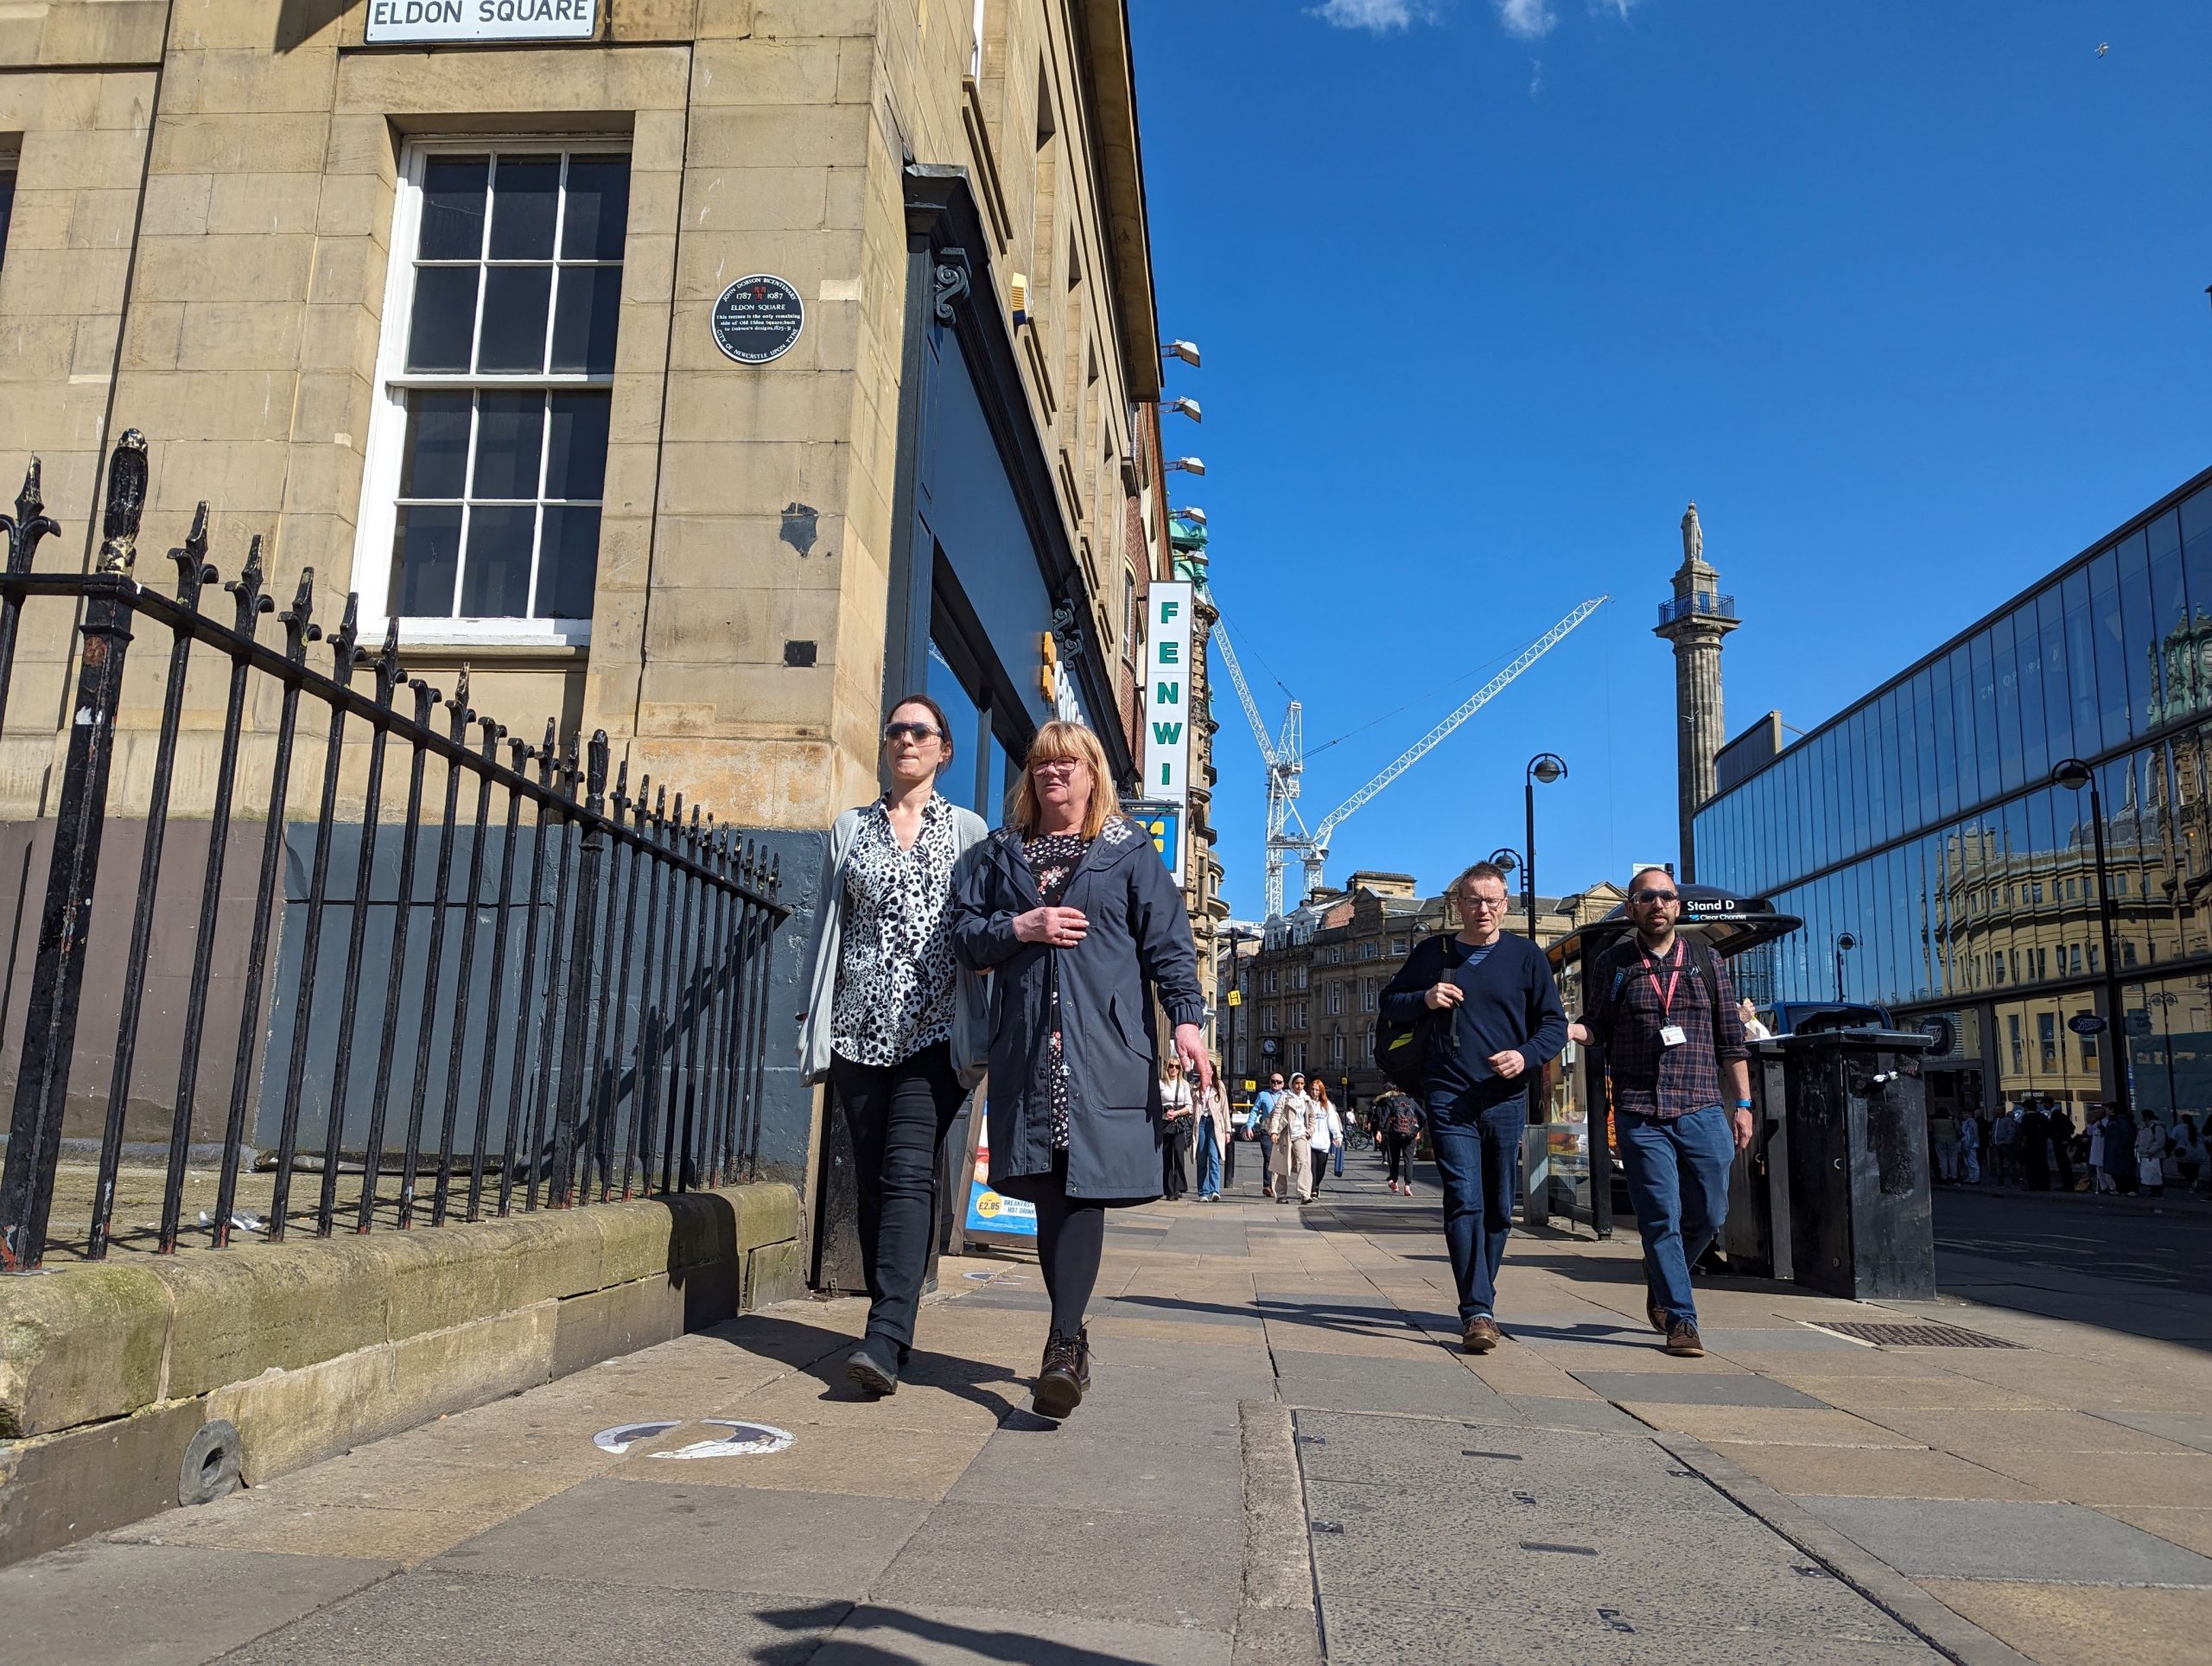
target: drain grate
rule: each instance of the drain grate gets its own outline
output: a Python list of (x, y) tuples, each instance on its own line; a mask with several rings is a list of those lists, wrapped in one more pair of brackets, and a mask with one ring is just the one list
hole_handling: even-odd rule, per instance
[(1949, 1325), (1867, 1322), (1829, 1322), (1817, 1327), (1883, 1347), (1939, 1347), (2016, 1349), (2023, 1345)]

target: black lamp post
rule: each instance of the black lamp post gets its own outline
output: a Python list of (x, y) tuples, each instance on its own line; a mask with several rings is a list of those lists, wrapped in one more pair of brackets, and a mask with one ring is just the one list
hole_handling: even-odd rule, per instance
[(1536, 940), (1535, 836), (1533, 786), (1538, 782), (1548, 785), (1567, 776), (1567, 766), (1555, 753), (1543, 752), (1530, 760), (1524, 773), (1525, 834), (1524, 843), (1526, 858), (1522, 872), (1528, 935), (1532, 944)]
[(1845, 1002), (1845, 955), (1858, 947), (1858, 941), (1854, 935), (1847, 932), (1838, 935), (1834, 942), (1834, 953), (1836, 1002), (1840, 1006)]
[[(1523, 868), (1524, 865), (1520, 854), (1510, 847), (1501, 847), (1492, 851), (1488, 859), (1490, 862), (1509, 876)], [(1455, 905), (1459, 900), (1455, 897)]]
[[(2101, 794), (2093, 768), (2082, 760), (2072, 757), (2061, 761), (2051, 770), (2050, 783), (2077, 792), (2086, 786), (2089, 793), (2098, 901), (2105, 967), (2107, 1035), (2117, 1040), (2125, 1034), (2122, 989), (2115, 950), (2115, 934), (2108, 876)], [(2132, 1120), (2132, 1097), (2126, 1055), (2108, 1041), (2117, 1106), (2122, 1115)]]
[(1239, 1071), (1236, 1046), (1236, 1019), (1242, 1002), (1241, 981), (1242, 960), (1238, 944), (1249, 935), (1232, 925), (1226, 932), (1230, 946), (1230, 995), (1236, 999), (1224, 999), (1230, 1017), (1224, 1043), (1224, 1067), (1230, 1079), (1224, 1090), (1225, 1103), (1232, 1115), (1235, 1108), (1235, 1088)]

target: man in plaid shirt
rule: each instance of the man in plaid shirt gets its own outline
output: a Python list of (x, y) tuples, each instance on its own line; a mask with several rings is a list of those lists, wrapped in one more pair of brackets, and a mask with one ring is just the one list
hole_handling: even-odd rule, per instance
[[(1670, 1355), (1702, 1357), (1689, 1275), (1726, 1219), (1730, 1168), (1735, 1151), (1748, 1148), (1752, 1133), (1747, 1051), (1736, 999), (1719, 957), (1675, 934), (1681, 897), (1663, 868), (1645, 868), (1633, 877), (1628, 910), (1637, 934), (1601, 954), (1590, 972), (1586, 1014), (1570, 1033), (1579, 1042), (1594, 1042), (1605, 1051), (1623, 1167), (1643, 1240), (1648, 1317)], [(1732, 1103), (1724, 1105), (1721, 1078), (1726, 1075)]]

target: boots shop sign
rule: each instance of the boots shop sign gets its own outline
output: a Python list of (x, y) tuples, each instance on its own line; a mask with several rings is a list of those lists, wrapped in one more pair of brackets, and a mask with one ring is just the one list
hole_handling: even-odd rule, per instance
[(598, 0), (369, 0), (365, 38), (369, 44), (592, 39), (596, 32)]

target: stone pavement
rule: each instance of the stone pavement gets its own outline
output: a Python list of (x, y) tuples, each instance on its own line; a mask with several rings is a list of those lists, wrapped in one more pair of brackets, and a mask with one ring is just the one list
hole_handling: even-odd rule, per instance
[[(1516, 1236), (1500, 1304), (1510, 1340), (1481, 1360), (1459, 1355), (1432, 1184), (1409, 1202), (1385, 1195), (1374, 1157), (1355, 1153), (1350, 1174), (1306, 1210), (1261, 1204), (1249, 1177), (1234, 1202), (1160, 1205), (1116, 1216), (1092, 1331), (1099, 1364), (1091, 1399), (1058, 1429), (1024, 1411), (1045, 1325), (1034, 1264), (1007, 1258), (947, 1261), (907, 1385), (886, 1402), (860, 1402), (839, 1368), (863, 1317), (860, 1302), (789, 1303), (387, 1440), (259, 1488), (0, 1572), (6, 1656), (46, 1662), (587, 1661), (617, 1652), (667, 1661), (1021, 1663), (1605, 1662), (2201, 1661), (2212, 1620), (2212, 1327), (2200, 1302), (2152, 1337), (2034, 1308), (2079, 1307), (2070, 1275), (1947, 1255), (1946, 1276), (2009, 1305), (1856, 1306), (1750, 1281), (1713, 1280), (1701, 1294), (1709, 1357), (1670, 1360), (1645, 1326), (1632, 1243)], [(2013, 1347), (1872, 1347), (1824, 1326), (1934, 1319)], [(754, 1425), (791, 1436), (784, 1450), (730, 1453)]]

